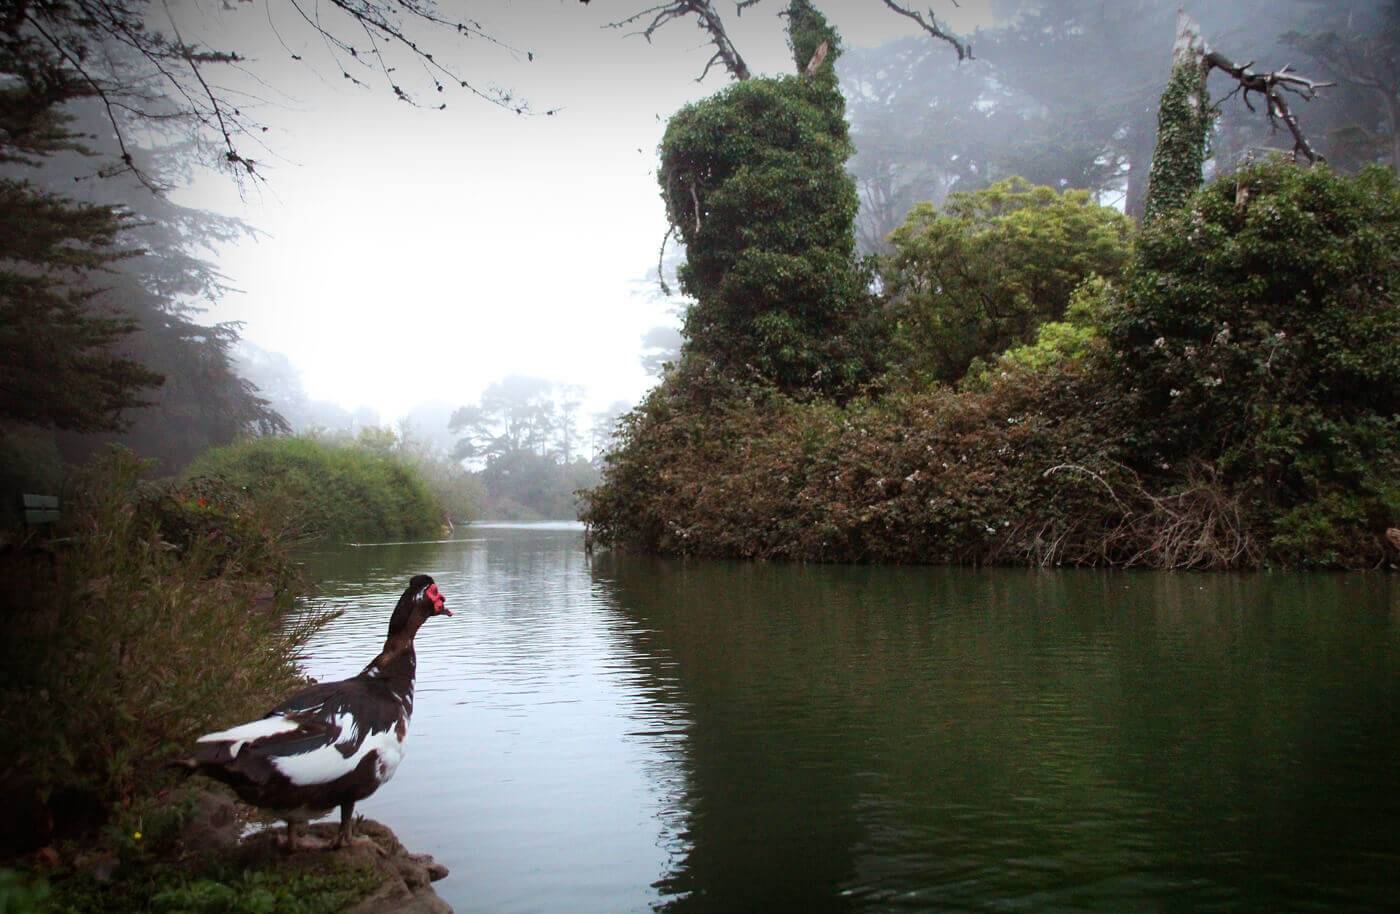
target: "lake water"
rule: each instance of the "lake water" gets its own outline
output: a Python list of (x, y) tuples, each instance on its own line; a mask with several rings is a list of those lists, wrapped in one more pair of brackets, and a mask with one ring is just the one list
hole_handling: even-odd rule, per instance
[(1400, 908), (1400, 581), (1382, 575), (1205, 575), (752, 564), (584, 554), (577, 526), (465, 527), (461, 542), (340, 549), (310, 557), (321, 591), (312, 603), (346, 610), (310, 647), (309, 671), (322, 680), (354, 675), (378, 652), (392, 605), (413, 572), (434, 575), (456, 616), (430, 620), (419, 635), (418, 700), (405, 759), (395, 779), (359, 809), (389, 824), (412, 850), (431, 853), (453, 871), (437, 890), (457, 911), (574, 914), (662, 909), (675, 912), (978, 911), (1380, 911)]

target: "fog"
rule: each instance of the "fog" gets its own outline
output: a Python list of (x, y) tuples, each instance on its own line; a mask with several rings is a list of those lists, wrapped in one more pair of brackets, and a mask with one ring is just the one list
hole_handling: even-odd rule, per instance
[[(392, 424), (409, 417), (428, 436), (451, 443), (445, 428), (426, 428), (510, 375), (582, 388), (583, 411), (596, 415), (638, 401), (674, 354), (686, 301), (656, 283), (658, 254), (667, 226), (655, 179), (658, 143), (672, 112), (729, 84), (722, 65), (697, 80), (714, 50), (691, 16), (668, 22), (648, 38), (636, 33), (651, 17), (617, 29), (608, 25), (645, 9), (640, 3), (543, 0), (441, 6), (473, 17), (470, 36), (439, 28), (406, 33), (437, 55), (432, 64), (386, 45), (374, 60), (335, 48), (292, 4), (187, 2), (152, 9), (152, 28), (169, 27), (188, 44), (235, 51), (241, 59), (220, 69), (216, 88), (237, 101), (248, 134), (234, 137), (257, 168), (216, 167), (222, 148), (218, 124), (206, 117), (203, 154), (175, 166), (171, 203), (238, 221), (198, 253), (222, 279), (215, 293), (185, 296), (201, 325), (224, 324), (239, 337), (236, 368), (299, 428)], [(972, 41), (974, 58), (968, 61), (878, 0), (830, 0), (821, 4), (847, 42), (840, 68), (856, 150), (850, 164), (861, 195), (859, 246), (877, 252), (911, 206), (1019, 173), (1039, 183), (1087, 188), (1103, 203), (1136, 212), (1154, 140), (1156, 100), (1167, 75), (1178, 0), (934, 2), (939, 25)], [(1295, 108), (1314, 142), (1343, 168), (1387, 157), (1394, 131), (1380, 102), (1306, 39), (1313, 33), (1360, 37), (1394, 3), (1186, 2), (1212, 43), (1264, 70), (1290, 64), (1340, 84)], [(792, 71), (778, 3), (772, 0), (742, 10), (716, 4), (732, 41), (756, 76)], [(1287, 139), (1237, 97), (1224, 99), (1210, 171), (1223, 172), (1267, 146), (1288, 150)], [(109, 202), (150, 193), (129, 176), (79, 182), (76, 193)], [(333, 36), (352, 37), (354, 23), (334, 22), (329, 7), (323, 24)], [(434, 68), (438, 60), (473, 88), (463, 89)], [(683, 254), (672, 245), (663, 259), (670, 274)], [(1218, 101), (1231, 90), (1216, 77), (1212, 85)]]
[[(351, 88), (311, 46), (300, 64), (275, 53), (265, 18), (244, 7), (210, 18), (209, 30), (235, 36), (234, 46), (256, 48), (259, 76), (290, 94), (261, 109), (273, 153), (261, 183), (236, 185), (224, 174), (208, 173), (175, 194), (179, 202), (244, 218), (262, 234), (221, 247), (218, 266), (241, 291), (219, 301), (210, 317), (243, 322), (244, 340), (290, 358), (311, 398), (371, 411), (391, 423), (424, 401), (471, 402), (492, 381), (516, 373), (584, 385), (590, 408), (638, 398), (654, 380), (642, 365), (643, 336), (654, 327), (678, 324), (677, 306), (648, 281), (666, 225), (655, 181), (656, 149), (668, 116), (685, 103), (723, 88), (728, 77), (718, 68), (702, 83), (695, 82), (709, 53), (690, 22), (673, 22), (648, 41), (604, 25), (629, 10), (625, 4), (535, 1), (474, 9), (484, 29), (520, 51), (465, 41), (461, 54), (469, 70), (510, 89), (537, 113), (521, 116), (461, 92), (448, 94), (446, 111), (400, 104), (384, 87)], [(755, 72), (785, 72), (791, 68), (776, 5), (733, 18), (732, 31)], [(870, 46), (919, 31), (874, 3), (832, 3), (830, 11), (849, 41)], [(980, 12), (968, 8), (958, 18), (969, 26)]]

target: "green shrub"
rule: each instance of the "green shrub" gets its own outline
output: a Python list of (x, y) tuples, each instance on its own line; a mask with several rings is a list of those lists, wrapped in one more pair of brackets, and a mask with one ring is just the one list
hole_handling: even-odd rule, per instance
[(385, 540), (418, 538), (436, 535), (441, 529), (445, 512), (419, 473), (411, 464), (393, 455), (350, 444), (339, 444), (308, 437), (266, 437), (251, 439), (209, 451), (188, 467), (187, 478), (213, 477), (235, 486), (263, 511), (297, 534), (348, 540)]
[(878, 401), (855, 401), (845, 407), (819, 402), (798, 402), (778, 395), (728, 398), (697, 404), (665, 383), (623, 422), (620, 446), (609, 456), (602, 485), (591, 493), (584, 515), (599, 543), (662, 553), (833, 561), (1226, 565), (1222, 554), (1188, 554), (1160, 539), (1173, 509), (1183, 532), (1191, 522), (1214, 523), (1206, 512), (1169, 501), (1180, 494), (1167, 487), (1154, 500), (1147, 483), (1121, 464), (1116, 429), (1123, 418), (1101, 372), (1086, 364), (1070, 370), (1012, 370), (990, 380), (985, 390), (890, 394)]
[(1130, 255), (1131, 221), (1115, 210), (1095, 204), (1086, 191), (1039, 188), (1021, 178), (1010, 178), (980, 191), (952, 194), (940, 211), (926, 203), (917, 205), (891, 237), (895, 250), (886, 263), (883, 277), (891, 298), (898, 370), (918, 382), (959, 380), (975, 360), (989, 361), (1010, 347), (1032, 345), (1041, 324), (1064, 321), (1075, 289), (1094, 276), (1113, 278), (1120, 274)]
[[(1044, 323), (1038, 327), (1033, 343), (1013, 347), (1005, 351), (993, 365), (1001, 370), (1025, 369), (1039, 371), (1101, 354), (1104, 311), (1113, 287), (1101, 277), (1093, 276), (1074, 291), (1063, 320)], [(983, 383), (992, 369), (977, 358), (969, 368), (966, 380), (976, 383)]]
[(290, 561), (277, 553), (275, 534), (256, 517), (219, 515), (210, 490), (170, 490), (141, 482), (144, 465), (128, 452), (113, 450), (81, 473), (64, 524), (70, 540), (63, 548), (56, 580), (36, 580), (6, 619), (0, 659), (0, 729), (26, 735), (10, 747), (5, 770), (24, 774), (7, 780), (6, 789), (29, 794), (43, 804), (56, 796), (88, 798), (87, 808), (109, 809), (127, 805), (160, 783), (159, 763), (186, 749), (196, 735), (258, 714), (300, 679), (295, 662), (302, 643), (322, 620), (308, 617), (289, 624), (265, 599), (271, 590), (290, 581)]
[[(956, 201), (950, 214), (917, 213), (906, 227), (898, 336), (914, 367), (912, 383), (888, 383), (882, 398), (838, 403), (793, 396), (695, 357), (684, 360), (630, 415), (583, 514), (599, 544), (663, 553), (834, 561), (1099, 564), (1162, 568), (1371, 567), (1396, 561), (1384, 534), (1400, 523), (1400, 313), (1394, 301), (1400, 263), (1400, 185), (1393, 174), (1376, 169), (1353, 178), (1271, 162), (1197, 192), (1186, 210), (1159, 213), (1122, 271), (1128, 241), (1123, 219), (1076, 198), (1013, 183)], [(922, 384), (976, 366), (959, 387)], [(910, 333), (913, 318), (927, 319), (925, 338)]]

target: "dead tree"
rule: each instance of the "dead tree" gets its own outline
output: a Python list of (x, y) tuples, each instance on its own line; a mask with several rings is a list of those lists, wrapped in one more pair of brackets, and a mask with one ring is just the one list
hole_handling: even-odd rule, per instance
[[(645, 26), (628, 34), (641, 35), (649, 42), (656, 31), (669, 22), (691, 15), (696, 17), (697, 25), (708, 34), (716, 50), (705, 65), (696, 82), (702, 81), (716, 63), (721, 63), (735, 80), (748, 80), (750, 71), (730, 39), (719, 15), (709, 0), (672, 0), (648, 8), (623, 19), (610, 23), (609, 28), (626, 28), (650, 19)], [(737, 4), (738, 12), (757, 2), (757, 0), (748, 0)]]
[(1281, 121), (1293, 136), (1295, 160), (1301, 156), (1311, 164), (1324, 160), (1307, 139), (1285, 96), (1291, 93), (1309, 101), (1316, 96), (1318, 89), (1333, 85), (1304, 78), (1292, 72), (1288, 65), (1274, 72), (1255, 72), (1253, 61), (1239, 66), (1222, 53), (1211, 48), (1201, 35), (1199, 25), (1183, 11), (1179, 15), (1172, 70), (1159, 107), (1158, 139), (1152, 161), (1145, 215), (1146, 222), (1181, 206), (1201, 184), (1208, 135), (1213, 123), (1214, 109), (1208, 103), (1207, 78), (1213, 69), (1229, 75), (1237, 84), (1227, 98), (1239, 92), (1250, 110), (1255, 110), (1250, 94), (1262, 96), (1270, 123), (1276, 127)]
[[(650, 41), (654, 33), (669, 22), (694, 15), (698, 26), (707, 33), (715, 51), (704, 67), (697, 81), (702, 81), (716, 63), (722, 64), (735, 80), (750, 79), (750, 71), (731, 40), (711, 0), (667, 0), (620, 20), (607, 24), (609, 28), (639, 27), (631, 35), (640, 35)], [(972, 46), (939, 23), (931, 8), (926, 15), (889, 0), (884, 0), (885, 5), (891, 10), (914, 21), (933, 38), (947, 42), (954, 48), (960, 61), (972, 58)], [(735, 0), (736, 16), (761, 0)]]

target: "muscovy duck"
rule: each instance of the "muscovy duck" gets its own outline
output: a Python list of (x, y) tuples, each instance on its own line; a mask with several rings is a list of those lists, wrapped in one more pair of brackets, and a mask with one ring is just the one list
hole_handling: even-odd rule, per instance
[(334, 848), (352, 843), (354, 803), (367, 797), (392, 777), (402, 757), (412, 709), (416, 662), (414, 639), (421, 624), (434, 615), (452, 615), (434, 580), (428, 575), (413, 576), (393, 611), (383, 651), (358, 675), (343, 681), (313, 685), (295, 693), (258, 720), (199, 737), (194, 755), (181, 764), (228, 784), (247, 803), (268, 810), (287, 822), (287, 851), (297, 850), (297, 827), (340, 806), (341, 824)]

